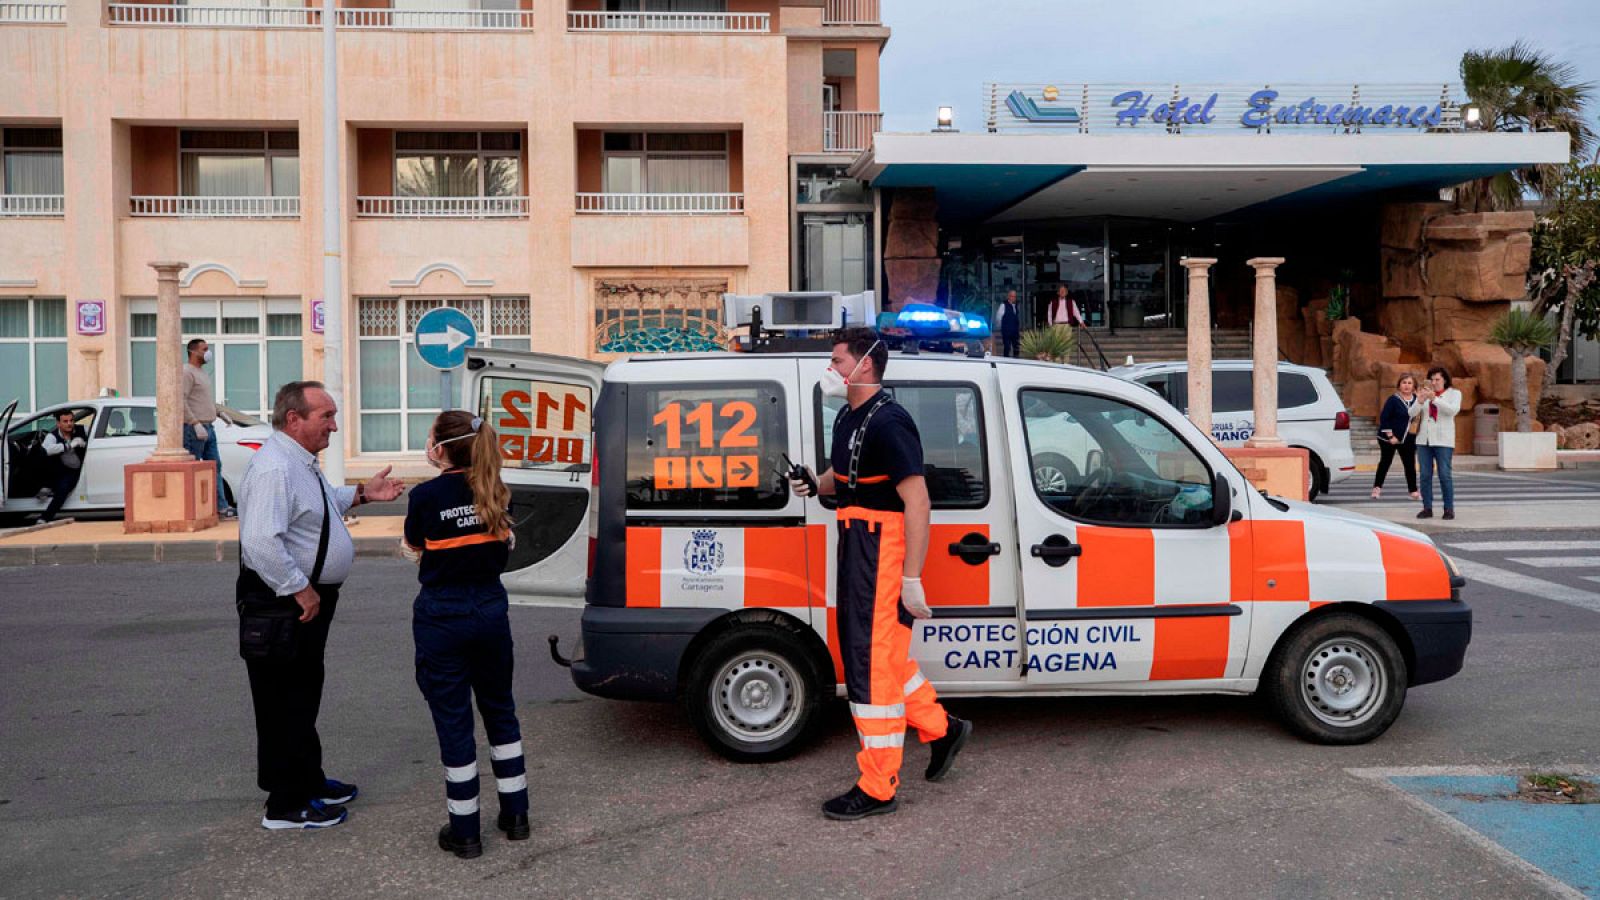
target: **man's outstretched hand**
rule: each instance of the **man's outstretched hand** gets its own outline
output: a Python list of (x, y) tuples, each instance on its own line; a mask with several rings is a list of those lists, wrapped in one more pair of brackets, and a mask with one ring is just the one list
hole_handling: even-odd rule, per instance
[(386, 466), (364, 485), (364, 498), (370, 502), (385, 502), (394, 500), (402, 495), (404, 487), (400, 480), (389, 477), (393, 466)]

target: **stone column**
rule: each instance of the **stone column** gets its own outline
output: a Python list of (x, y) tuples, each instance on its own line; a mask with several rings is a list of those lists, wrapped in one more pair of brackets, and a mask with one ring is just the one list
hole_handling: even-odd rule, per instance
[(1254, 435), (1245, 443), (1247, 447), (1267, 448), (1284, 447), (1285, 443), (1277, 434), (1278, 400), (1278, 353), (1276, 284), (1275, 269), (1286, 260), (1276, 257), (1256, 257), (1246, 262), (1255, 269), (1255, 303), (1253, 329), (1253, 381)]
[(1187, 324), (1187, 393), (1188, 415), (1191, 421), (1210, 437), (1212, 430), (1212, 350), (1210, 330), (1209, 268), (1218, 261), (1214, 258), (1189, 257), (1180, 261), (1188, 271)]
[(182, 432), (183, 422), (182, 369), (185, 362), (182, 346), (178, 292), (178, 275), (189, 264), (182, 262), (154, 262), (149, 265), (157, 271), (157, 349), (156, 364), (157, 386), (157, 443), (155, 452), (149, 457), (148, 462), (168, 462), (194, 459), (183, 447)]

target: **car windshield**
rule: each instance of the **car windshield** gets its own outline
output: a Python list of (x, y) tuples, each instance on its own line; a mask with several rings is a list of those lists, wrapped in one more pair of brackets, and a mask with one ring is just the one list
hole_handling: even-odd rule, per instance
[(219, 416), (231, 425), (242, 427), (257, 426), (263, 424), (262, 420), (250, 415), (228, 407), (219, 405), (217, 408)]

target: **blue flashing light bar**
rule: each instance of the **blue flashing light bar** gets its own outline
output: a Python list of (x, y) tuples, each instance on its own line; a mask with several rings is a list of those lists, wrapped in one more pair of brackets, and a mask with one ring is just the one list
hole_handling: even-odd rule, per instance
[(933, 340), (974, 340), (988, 338), (991, 333), (989, 324), (984, 318), (976, 314), (947, 309), (926, 303), (913, 303), (903, 307), (894, 318), (894, 327), (905, 330), (918, 339)]

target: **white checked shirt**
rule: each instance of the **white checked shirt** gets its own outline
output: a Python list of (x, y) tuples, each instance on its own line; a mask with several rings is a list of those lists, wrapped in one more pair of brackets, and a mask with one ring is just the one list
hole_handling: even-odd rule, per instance
[(353, 541), (341, 517), (355, 503), (355, 487), (332, 487), (326, 480), (314, 456), (283, 432), (275, 432), (250, 461), (242, 482), (239, 500), (241, 554), (244, 563), (280, 596), (292, 595), (307, 586), (314, 566), (323, 516), (323, 495), (327, 494), (330, 523), (328, 551), (318, 583), (337, 586), (348, 577), (354, 558)]

